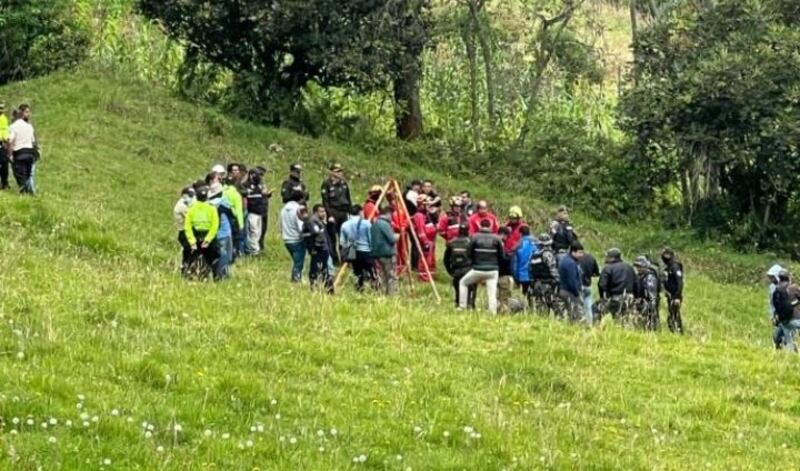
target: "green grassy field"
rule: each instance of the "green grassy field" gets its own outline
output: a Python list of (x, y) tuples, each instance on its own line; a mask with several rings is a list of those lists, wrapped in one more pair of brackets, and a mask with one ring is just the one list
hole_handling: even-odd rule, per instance
[[(281, 130), (259, 127), (182, 103), (162, 91), (117, 77), (88, 74), (61, 74), (0, 89), (7, 103), (30, 101), (45, 156), (39, 167), (40, 197), (32, 200), (7, 191), (0, 196), (0, 466), (4, 469), (414, 469), (758, 469), (800, 466), (795, 448), (800, 439), (798, 358), (772, 352), (759, 275), (771, 257), (738, 255), (718, 246), (695, 243), (686, 233), (666, 232), (650, 225), (619, 226), (576, 216), (576, 224), (594, 253), (612, 245), (653, 252), (669, 241), (683, 252), (688, 268), (685, 320), (689, 335), (643, 334), (607, 323), (593, 330), (535, 317), (492, 317), (484, 313), (456, 313), (442, 275), (443, 303), (435, 306), (425, 285), (391, 299), (355, 294), (350, 286), (334, 299), (288, 284), (290, 263), (271, 221), (267, 257), (237, 263), (232, 280), (219, 284), (186, 283), (177, 275), (178, 251), (170, 213), (180, 187), (203, 175), (214, 162), (232, 160), (269, 166), (268, 183), (278, 186), (290, 161), (302, 161), (312, 188), (317, 189), (326, 164), (335, 159), (351, 169), (353, 185), (361, 192), (382, 176), (432, 176), (444, 190), (471, 189), (490, 198), (502, 212), (510, 203), (521, 203), (540, 229), (550, 206), (528, 194), (511, 194), (490, 186), (482, 175), (465, 182), (382, 155), (371, 155), (324, 140), (309, 140)], [(276, 142), (284, 152), (268, 150)]]

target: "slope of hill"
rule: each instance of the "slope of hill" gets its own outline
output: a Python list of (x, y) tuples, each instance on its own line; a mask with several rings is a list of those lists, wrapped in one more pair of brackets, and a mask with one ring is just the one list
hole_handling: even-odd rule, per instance
[[(353, 184), (360, 192), (380, 176), (432, 176), (445, 189), (471, 188), (503, 206), (522, 202), (531, 218), (540, 221), (549, 206), (528, 197), (488, 188), (477, 175), (473, 181), (459, 181), (386, 155), (370, 155), (323, 140), (311, 140), (280, 130), (259, 127), (179, 102), (161, 90), (100, 74), (57, 75), (0, 89), (7, 102), (31, 101), (44, 154), (39, 173), (41, 196), (33, 200), (8, 192), (0, 194), (0, 442), (0, 467), (7, 469), (461, 469), (606, 468), (631, 469), (751, 469), (792, 463), (800, 433), (797, 402), (792, 394), (800, 384), (796, 357), (771, 352), (762, 286), (723, 282), (750, 279), (770, 260), (733, 254), (712, 245), (697, 246), (685, 235), (648, 227), (618, 226), (576, 217), (593, 251), (609, 245), (656, 249), (669, 239), (685, 250), (690, 270), (685, 318), (691, 332), (684, 337), (628, 331), (609, 323), (591, 330), (530, 316), (506, 317), (457, 313), (446, 300), (437, 307), (423, 285), (392, 300), (346, 291), (333, 299), (288, 284), (289, 262), (271, 222), (267, 257), (237, 264), (233, 280), (219, 284), (186, 283), (176, 274), (178, 252), (170, 215), (179, 187), (199, 177), (221, 157), (271, 167), (268, 182), (277, 187), (289, 162), (303, 161), (312, 188), (318, 188), (325, 163), (337, 159), (355, 174)], [(284, 148), (279, 154), (268, 149), (275, 142)]]

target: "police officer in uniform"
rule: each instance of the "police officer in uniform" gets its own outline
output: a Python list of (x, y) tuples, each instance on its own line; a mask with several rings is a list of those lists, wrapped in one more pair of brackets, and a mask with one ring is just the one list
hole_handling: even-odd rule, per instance
[(633, 296), (636, 278), (633, 268), (622, 260), (622, 254), (620, 250), (615, 247), (607, 251), (605, 262), (598, 284), (599, 291), (602, 302), (605, 304), (605, 310), (611, 313), (615, 319), (619, 320), (628, 315), (631, 310), (633, 302)]
[(668, 303), (668, 326), (671, 332), (684, 334), (684, 329), (682, 323), (681, 311), (683, 295), (684, 276), (683, 271), (683, 266), (676, 258), (674, 251), (670, 248), (666, 248), (662, 251), (661, 258), (665, 265), (666, 279), (664, 286)]
[(281, 192), (282, 202), (285, 204), (293, 200), (297, 201), (293, 196), (294, 192), (302, 195), (302, 199), (298, 202), (303, 203), (307, 203), (309, 199), (309, 194), (306, 185), (301, 179), (302, 167), (300, 164), (295, 163), (290, 166), (288, 179), (283, 182), (281, 188)]
[(331, 255), (335, 264), (340, 264), (339, 243), (339, 235), (342, 224), (348, 219), (350, 210), (352, 204), (349, 186), (344, 178), (344, 172), (342, 166), (338, 164), (334, 164), (329, 167), (330, 176), (322, 183), (321, 190), (322, 201), (326, 211), (328, 219), (327, 224), (327, 229), (333, 248)]
[(578, 242), (578, 238), (570, 221), (568, 211), (565, 206), (560, 206), (557, 211), (555, 217), (550, 226), (551, 237), (553, 241), (553, 249), (557, 255), (561, 256), (568, 252), (573, 243)]
[(642, 326), (645, 330), (655, 331), (659, 329), (660, 284), (657, 272), (648, 259), (644, 256), (638, 256), (634, 263), (637, 274), (636, 283), (634, 289), (635, 305), (639, 320)]
[(531, 308), (537, 307), (546, 309), (545, 315), (554, 309), (554, 301), (556, 297), (559, 284), (559, 276), (557, 259), (553, 249), (553, 241), (549, 234), (541, 234), (539, 238), (539, 251), (532, 255), (530, 265), (530, 274), (532, 286), (528, 294), (528, 303)]

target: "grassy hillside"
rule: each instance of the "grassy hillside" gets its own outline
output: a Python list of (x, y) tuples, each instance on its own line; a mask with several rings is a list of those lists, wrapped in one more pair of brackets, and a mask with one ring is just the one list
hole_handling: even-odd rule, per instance
[[(0, 89), (6, 102), (31, 101), (44, 154), (39, 173), (40, 198), (28, 199), (9, 192), (0, 194), (0, 465), (4, 469), (535, 469), (539, 468), (642, 469), (753, 469), (792, 465), (800, 432), (795, 392), (800, 385), (797, 358), (770, 351), (762, 285), (743, 283), (756, 277), (769, 258), (737, 255), (654, 227), (616, 226), (576, 216), (576, 222), (595, 253), (607, 245), (657, 249), (668, 240), (686, 252), (689, 271), (685, 319), (690, 335), (644, 334), (606, 324), (592, 331), (546, 319), (456, 313), (448, 302), (435, 306), (425, 286), (390, 300), (347, 292), (332, 299), (288, 284), (289, 259), (271, 228), (267, 257), (237, 264), (233, 280), (220, 284), (186, 283), (177, 274), (178, 251), (170, 213), (179, 189), (222, 159), (265, 164), (273, 170), (267, 181), (277, 186), (291, 161), (304, 162), (312, 188), (317, 188), (326, 163), (335, 159), (357, 173), (352, 182), (361, 191), (380, 176), (433, 176), (446, 190), (470, 187), (502, 207), (521, 202), (531, 218), (540, 222), (550, 207), (527, 196), (487, 188), (479, 175), (472, 182), (458, 181), (388, 155), (370, 155), (323, 140), (310, 140), (279, 130), (258, 127), (177, 101), (164, 92), (116, 77), (64, 74)], [(267, 150), (272, 143), (281, 144), (282, 154)]]

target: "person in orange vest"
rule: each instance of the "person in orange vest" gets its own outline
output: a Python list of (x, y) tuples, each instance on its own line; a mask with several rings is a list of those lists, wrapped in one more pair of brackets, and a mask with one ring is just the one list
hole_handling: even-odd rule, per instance
[[(436, 263), (435, 250), (436, 246), (437, 226), (439, 212), (439, 208), (429, 196), (420, 195), (418, 202), (418, 211), (412, 219), (413, 225), (421, 246), (421, 255), (418, 264), (419, 280), (425, 282), (430, 281), (435, 274)], [(423, 261), (427, 263), (427, 270)]]
[(459, 230), (460, 226), (467, 226), (468, 222), (468, 217), (464, 214), (462, 201), (460, 196), (454, 196), (450, 198), (450, 209), (443, 215), (439, 218), (438, 229), (439, 234), (443, 237), (447, 244), (459, 236)]
[(380, 209), (377, 204), (383, 190), (383, 188), (379, 185), (374, 185), (369, 189), (367, 201), (363, 204), (364, 218), (372, 223), (377, 219), (380, 214)]
[(489, 232), (496, 235), (499, 231), (499, 225), (496, 216), (490, 212), (488, 204), (484, 199), (478, 202), (476, 211), (469, 219), (469, 228), (470, 236), (473, 236), (479, 232), (482, 226), (481, 222), (484, 220), (489, 220)]

